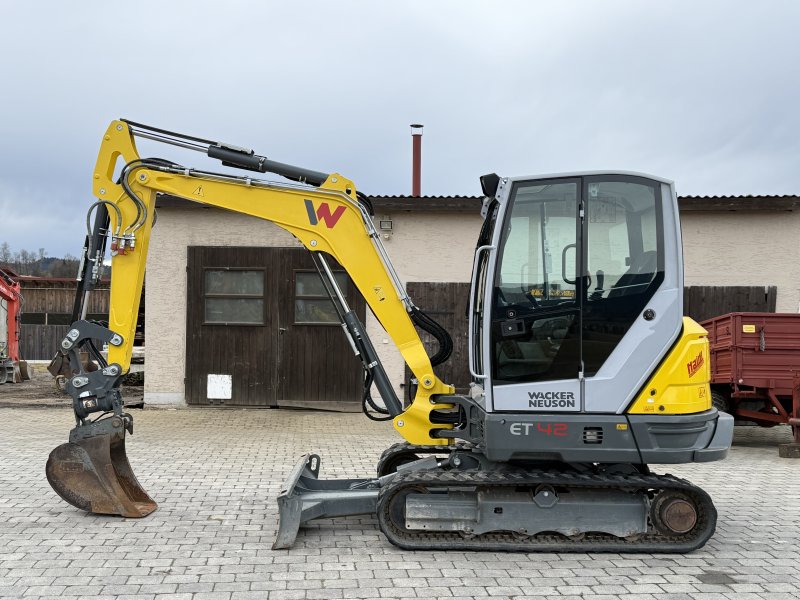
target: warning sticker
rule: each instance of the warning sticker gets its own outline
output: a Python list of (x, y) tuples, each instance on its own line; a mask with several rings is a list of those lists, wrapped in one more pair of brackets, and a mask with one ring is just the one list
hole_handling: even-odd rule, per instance
[(743, 324), (742, 328), (742, 332), (745, 333), (755, 333), (756, 331), (755, 325), (751, 324)]

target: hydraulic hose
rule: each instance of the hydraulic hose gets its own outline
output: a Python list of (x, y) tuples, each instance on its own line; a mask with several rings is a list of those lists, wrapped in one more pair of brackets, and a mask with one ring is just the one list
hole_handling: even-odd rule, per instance
[[(382, 422), (392, 420), (393, 418), (387, 409), (378, 406), (371, 397), (371, 388), (374, 378), (371, 372), (365, 369), (364, 390), (362, 400), (362, 411), (370, 420)], [(370, 409), (380, 415), (387, 415), (385, 416), (377, 416), (371, 413)]]
[(154, 158), (138, 159), (126, 164), (121, 173), (120, 178), (120, 182), (126, 194), (134, 203), (137, 209), (137, 215), (132, 224), (125, 228), (123, 234), (133, 233), (142, 227), (146, 222), (148, 215), (148, 211), (146, 206), (136, 194), (132, 190), (128, 181), (131, 174), (140, 168), (155, 167), (180, 167), (176, 163), (164, 159)]
[(98, 200), (91, 205), (87, 211), (86, 221), (87, 233), (90, 237), (92, 236), (91, 215), (95, 208), (103, 204), (112, 207), (116, 214), (117, 218), (117, 223), (114, 234), (118, 235), (120, 230), (122, 218), (121, 212), (115, 204), (106, 200)]
[(410, 316), (415, 325), (432, 335), (437, 341), (439, 348), (436, 354), (430, 357), (431, 363), (434, 367), (443, 363), (448, 360), (452, 353), (453, 347), (452, 339), (449, 333), (437, 322), (417, 307), (413, 306), (410, 312)]

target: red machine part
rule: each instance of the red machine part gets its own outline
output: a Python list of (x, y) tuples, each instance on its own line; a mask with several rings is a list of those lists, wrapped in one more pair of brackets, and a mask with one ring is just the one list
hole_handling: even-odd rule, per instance
[(712, 393), (726, 403), (726, 410), (740, 420), (751, 421), (763, 426), (786, 424), (792, 426), (795, 442), (800, 444), (800, 314), (788, 313), (763, 313), (737, 312), (716, 317), (700, 323), (708, 331), (711, 354), (711, 377)]
[[(3, 371), (0, 375), (1, 382), (15, 382), (19, 378), (15, 375), (19, 372), (19, 345), (22, 295), (20, 285), (14, 273), (9, 271), (0, 269), (0, 298), (6, 302), (7, 316), (7, 339), (0, 339), (0, 347), (5, 346), (5, 358), (0, 358), (0, 367)], [(5, 373), (11, 373), (13, 377), (9, 380)]]

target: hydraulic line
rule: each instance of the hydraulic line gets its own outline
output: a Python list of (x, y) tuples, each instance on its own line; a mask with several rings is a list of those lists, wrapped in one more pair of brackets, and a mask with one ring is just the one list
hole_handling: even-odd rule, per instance
[[(114, 203), (104, 200), (98, 200), (91, 205), (87, 211), (86, 219), (87, 233), (85, 249), (86, 254), (83, 260), (95, 262), (94, 272), (99, 276), (102, 263), (105, 253), (105, 244), (98, 239), (98, 248), (93, 248), (93, 242), (96, 240), (92, 230), (91, 216), (95, 209), (101, 206), (111, 206), (116, 213), (117, 219), (113, 237), (118, 237), (122, 221), (121, 211)], [(109, 236), (108, 225), (106, 222), (105, 237)], [(104, 215), (104, 219), (108, 222), (108, 213), (107, 209)], [(98, 232), (102, 230), (98, 229)]]
[[(377, 405), (371, 395), (371, 388), (374, 378), (370, 370), (365, 369), (365, 376), (362, 401), (362, 411), (366, 417), (373, 421), (379, 422), (392, 420), (393, 418), (388, 410)], [(371, 413), (370, 409), (376, 413), (387, 416), (377, 416)]]
[[(371, 389), (375, 378), (366, 358), (356, 345), (351, 333), (348, 329), (346, 314), (349, 308), (341, 291), (336, 289), (334, 275), (322, 253), (312, 253), (311, 257), (323, 285), (335, 309), (346, 334), (355, 352), (362, 359), (364, 370), (364, 378), (362, 398), (362, 412), (370, 419), (374, 421), (387, 421), (393, 418), (389, 410), (377, 405), (371, 396)], [(384, 417), (376, 416), (369, 411), (371, 410), (380, 415), (388, 415)]]
[(117, 223), (115, 228), (114, 235), (118, 236), (120, 230), (122, 219), (121, 211), (116, 204), (106, 200), (98, 200), (91, 205), (87, 211), (86, 221), (87, 233), (90, 237), (92, 236), (91, 215), (95, 208), (104, 204), (113, 208), (117, 217)]
[(137, 212), (136, 217), (133, 222), (126, 227), (123, 232), (123, 235), (127, 235), (129, 230), (140, 221), (143, 211), (146, 215), (146, 208), (142, 202), (131, 189), (128, 180), (128, 176), (137, 164), (141, 165), (144, 161), (142, 160), (135, 160), (126, 164), (120, 175), (120, 182), (126, 194), (134, 203)]
[(367, 211), (370, 216), (374, 216), (374, 209), (373, 205), (371, 201), (367, 195), (357, 190), (356, 194), (359, 201), (366, 207)]
[(97, 361), (100, 366), (100, 368), (104, 368), (108, 366), (107, 362), (100, 352), (92, 339), (87, 339), (85, 345), (88, 349), (89, 354)]
[(134, 202), (137, 209), (137, 215), (133, 222), (123, 230), (124, 236), (135, 232), (143, 226), (147, 220), (148, 212), (147, 207), (132, 190), (128, 181), (131, 174), (141, 168), (158, 168), (163, 167), (180, 168), (180, 165), (168, 160), (156, 158), (134, 160), (126, 164), (121, 173), (120, 178), (120, 182), (127, 196)]
[(436, 354), (429, 358), (433, 367), (437, 366), (448, 360), (452, 353), (453, 347), (452, 339), (449, 333), (437, 322), (416, 306), (413, 306), (410, 311), (410, 316), (415, 325), (434, 336), (437, 341), (439, 348)]

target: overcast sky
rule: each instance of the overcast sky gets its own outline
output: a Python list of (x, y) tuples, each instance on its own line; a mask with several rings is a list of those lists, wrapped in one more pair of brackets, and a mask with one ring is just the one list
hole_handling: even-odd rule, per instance
[[(401, 194), (410, 192), (410, 122), (424, 123), (422, 194), (479, 194), (479, 174), (519, 175), (605, 168), (645, 171), (674, 179), (680, 194), (800, 194), (800, 80), (798, 76), (800, 3), (793, 1), (646, 2), (642, 1), (500, 2), (379, 1), (183, 2), (57, 2), (0, 0), (0, 241), (8, 241), (14, 250), (46, 248), (50, 255), (80, 252), (85, 209), (91, 202), (91, 175), (101, 136), (109, 121), (119, 117), (248, 147), (275, 160), (347, 175), (367, 194)], [(199, 153), (178, 154), (172, 147), (139, 145), (143, 155), (173, 158), (185, 164), (211, 166)]]

